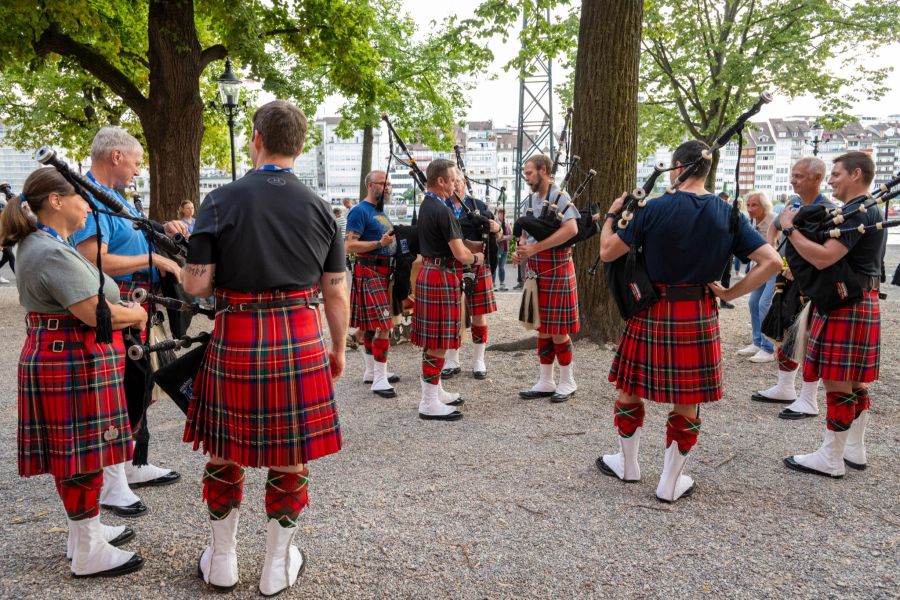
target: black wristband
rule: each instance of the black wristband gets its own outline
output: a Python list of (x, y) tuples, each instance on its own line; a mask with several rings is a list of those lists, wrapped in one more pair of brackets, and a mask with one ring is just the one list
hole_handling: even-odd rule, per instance
[(795, 231), (795, 227), (791, 226), (790, 227), (784, 228), (782, 232), (784, 236), (789, 238), (794, 231)]
[(611, 220), (615, 221), (618, 217), (615, 213), (609, 212), (605, 214), (605, 220)]

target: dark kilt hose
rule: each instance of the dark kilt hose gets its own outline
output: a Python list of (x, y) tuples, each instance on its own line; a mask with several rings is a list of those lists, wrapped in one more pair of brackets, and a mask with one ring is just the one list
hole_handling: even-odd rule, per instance
[(496, 312), (497, 308), (493, 292), (493, 282), (489, 266), (486, 264), (482, 266), (475, 267), (476, 273), (476, 284), (475, 291), (472, 297), (467, 299), (467, 309), (472, 317)]
[(460, 264), (456, 259), (434, 259), (425, 257), (416, 281), (416, 302), (412, 322), (410, 339), (413, 344), (427, 350), (456, 349), (460, 346), (461, 285), (458, 273), (462, 271)]
[(669, 301), (665, 299), (665, 290), (673, 286), (655, 284), (663, 292), (660, 301), (628, 319), (609, 373), (609, 381), (628, 394), (662, 403), (683, 404), (696, 404), (720, 400), (722, 395), (721, 349), (719, 339), (718, 310), (715, 296), (706, 292), (702, 300), (687, 300)]
[(91, 473), (132, 458), (131, 436), (123, 388), (124, 346), (121, 335), (116, 331), (111, 344), (95, 343), (96, 330), (86, 326), (74, 316), (29, 312), (26, 317), (27, 334), (18, 365), (18, 430), (19, 474), (25, 477), (48, 473), (60, 478), (70, 478), (78, 474)]
[(390, 257), (365, 257), (358, 255), (356, 264), (353, 271), (353, 277), (350, 300), (351, 306), (350, 327), (356, 327), (364, 331), (373, 331), (377, 329), (390, 330), (393, 326), (391, 311), (390, 282), (391, 273), (390, 264)]
[(290, 299), (315, 300), (319, 289), (249, 293), (216, 288), (217, 313), (212, 337), (195, 383), (184, 435), (184, 442), (192, 442), (195, 450), (202, 444), (203, 452), (249, 467), (272, 467), (302, 464), (339, 451), (342, 443), (327, 350), (321, 331), (319, 309), (300, 306), (242, 311), (224, 311), (223, 307), (245, 303), (265, 303)]
[(537, 274), (537, 282), (540, 322), (539, 333), (550, 335), (576, 334), (580, 329), (577, 290), (574, 266), (571, 259), (571, 247), (563, 248), (555, 248), (538, 253), (528, 259), (528, 267)]
[(815, 309), (811, 321), (803, 376), (805, 381), (815, 381), (819, 379), (830, 381), (872, 382), (879, 378), (880, 317), (877, 290), (863, 291), (863, 299), (856, 304), (839, 308), (824, 314)]

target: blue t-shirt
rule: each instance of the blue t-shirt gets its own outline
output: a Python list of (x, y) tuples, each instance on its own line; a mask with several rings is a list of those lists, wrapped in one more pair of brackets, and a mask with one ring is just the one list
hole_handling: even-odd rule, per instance
[[(393, 229), (393, 225), (383, 211), (379, 211), (375, 205), (363, 199), (349, 211), (346, 224), (346, 233), (352, 232), (358, 234), (361, 241), (380, 241), (385, 233)], [(376, 249), (365, 254), (393, 255), (396, 245), (396, 240), (389, 246)]]
[[(107, 250), (108, 254), (127, 256), (135, 256), (149, 253), (149, 247), (144, 233), (133, 228), (132, 222), (126, 219), (104, 214), (98, 214), (98, 220), (102, 236), (102, 243), (108, 244)], [(71, 242), (75, 246), (92, 237), (96, 237), (96, 227), (93, 213), (89, 213), (84, 228), (74, 233), (70, 238)], [(88, 172), (87, 177), (99, 187), (117, 198), (133, 216), (140, 216), (139, 212), (116, 191), (101, 184), (95, 180), (92, 174)], [(118, 282), (130, 282), (134, 273), (113, 277)], [(101, 203), (94, 201), (98, 208), (104, 208)], [(148, 273), (147, 268), (135, 272)], [(158, 274), (155, 272), (153, 280), (158, 280)]]
[(754, 230), (746, 216), (741, 215), (737, 234), (730, 234), (731, 205), (712, 194), (700, 195), (679, 191), (674, 194), (665, 194), (648, 202), (646, 206), (635, 213), (635, 217), (626, 229), (616, 233), (629, 246), (635, 238), (643, 248), (645, 263), (651, 281), (666, 284), (706, 284), (719, 279), (732, 254), (747, 263), (749, 255), (767, 242)]

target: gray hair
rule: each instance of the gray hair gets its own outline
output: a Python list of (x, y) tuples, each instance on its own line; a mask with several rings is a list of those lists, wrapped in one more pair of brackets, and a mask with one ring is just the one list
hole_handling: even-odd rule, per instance
[(771, 201), (765, 192), (756, 190), (751, 190), (746, 196), (746, 202), (749, 203), (749, 201), (753, 196), (758, 197), (759, 201), (763, 206), (765, 210), (766, 214), (773, 212), (773, 205)]
[(365, 180), (365, 185), (367, 186), (374, 183), (375, 176), (381, 174), (385, 174), (385, 172), (381, 170), (373, 170), (366, 175)]
[(826, 166), (823, 160), (817, 157), (801, 157), (793, 166), (800, 166), (813, 173), (818, 176), (822, 181), (826, 176)]
[(107, 160), (113, 150), (119, 150), (124, 153), (131, 153), (142, 150), (141, 144), (136, 138), (120, 127), (108, 126), (101, 129), (94, 137), (91, 148), (91, 161), (102, 161)]

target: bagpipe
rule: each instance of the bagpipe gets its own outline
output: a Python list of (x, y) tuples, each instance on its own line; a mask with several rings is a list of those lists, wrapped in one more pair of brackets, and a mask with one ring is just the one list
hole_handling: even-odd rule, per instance
[[(820, 244), (830, 239), (837, 239), (846, 234), (855, 233), (863, 235), (900, 225), (900, 219), (884, 220), (879, 210), (874, 222), (862, 223), (856, 226), (839, 227), (849, 219), (860, 214), (865, 215), (880, 204), (888, 205), (891, 199), (900, 194), (900, 190), (891, 190), (900, 184), (900, 173), (882, 186), (874, 192), (852, 199), (842, 207), (829, 210), (822, 205), (801, 206), (792, 222), (796, 233)], [(791, 244), (785, 245), (785, 257), (797, 284), (814, 303), (817, 310), (824, 313), (859, 302), (863, 296), (863, 285), (844, 257), (824, 269), (818, 269), (801, 256)], [(785, 242), (789, 242), (790, 238), (785, 238)]]
[[(152, 286), (154, 269), (153, 260), (154, 252), (159, 251), (182, 264), (189, 246), (183, 236), (177, 235), (170, 238), (165, 234), (164, 225), (144, 217), (139, 197), (135, 198), (135, 215), (114, 195), (90, 179), (75, 171), (48, 146), (43, 146), (34, 154), (36, 162), (54, 167), (88, 203), (94, 215), (96, 224), (97, 252), (96, 264), (99, 274), (96, 337), (97, 343), (108, 343), (112, 341), (111, 313), (103, 293), (105, 278), (102, 262), (102, 232), (97, 218), (100, 213), (130, 221), (136, 230), (143, 232), (148, 244), (148, 280)], [(147, 409), (153, 401), (154, 375), (157, 365), (176, 360), (171, 348), (157, 348), (153, 362), (149, 353), (137, 357), (131, 356), (126, 364), (124, 384), (130, 424), (134, 434), (135, 445), (133, 463), (137, 466), (147, 464), (149, 435), (146, 419)], [(148, 318), (142, 341), (140, 330), (123, 330), (125, 341), (135, 341), (146, 347), (157, 346), (150, 341), (166, 337), (161, 327), (163, 316), (154, 305), (162, 296), (154, 295), (148, 303)], [(189, 323), (178, 315), (184, 312), (167, 307), (174, 334), (183, 335)], [(172, 276), (160, 277), (160, 285), (166, 295), (176, 295), (179, 287)]]
[[(496, 264), (499, 251), (497, 239), (490, 230), (494, 215), (489, 209), (482, 211), (478, 208), (478, 200), (473, 192), (472, 183), (468, 175), (459, 145), (454, 145), (454, 150), (457, 166), (463, 174), (468, 194), (466, 198), (461, 199), (454, 193), (464, 210), (458, 219), (465, 238), (480, 237), (487, 262), (486, 266), (490, 268)], [(471, 200), (472, 208), (467, 205), (467, 200)]]
[[(715, 152), (725, 146), (734, 135), (738, 134), (740, 156), (743, 140), (743, 130), (748, 120), (761, 111), (763, 105), (772, 101), (772, 95), (764, 91), (752, 107), (740, 115), (713, 143), (708, 150), (703, 150), (700, 157), (685, 164), (667, 167), (662, 163), (657, 164), (644, 185), (636, 188), (626, 196), (622, 209), (613, 223), (613, 229), (625, 229), (633, 219), (637, 210), (645, 206), (661, 174), (680, 168), (682, 171), (666, 190), (666, 194), (672, 194), (689, 179), (695, 176), (705, 161), (711, 161)], [(634, 238), (627, 254), (609, 263), (604, 263), (604, 270), (611, 292), (623, 319), (627, 319), (644, 310), (659, 300), (647, 273), (639, 241)], [(735, 198), (732, 205), (730, 228), (732, 234), (737, 232), (740, 217), (739, 206), (739, 174), (740, 160), (735, 169)], [(589, 275), (596, 273), (601, 260), (599, 256), (588, 270)]]

